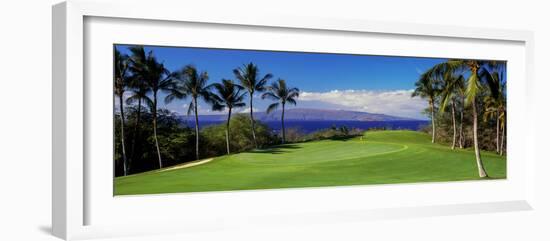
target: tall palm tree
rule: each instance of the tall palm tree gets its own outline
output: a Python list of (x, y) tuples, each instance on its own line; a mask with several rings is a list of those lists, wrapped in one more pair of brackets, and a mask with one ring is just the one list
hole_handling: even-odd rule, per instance
[(138, 129), (140, 125), (141, 120), (142, 106), (152, 106), (152, 102), (148, 95), (150, 90), (146, 83), (141, 79), (135, 76), (131, 76), (129, 84), (130, 96), (126, 100), (126, 105), (134, 105), (137, 101), (137, 107), (135, 111), (136, 115), (135, 121), (133, 129), (133, 135), (128, 164), (127, 168), (130, 170), (132, 163), (136, 158), (136, 151), (135, 149), (136, 143), (139, 138), (139, 131)]
[(212, 94), (210, 91), (213, 85), (206, 85), (209, 78), (207, 72), (200, 72), (192, 65), (187, 65), (177, 72), (175, 72), (172, 76), (175, 82), (169, 89), (169, 93), (164, 101), (169, 102), (175, 99), (183, 99), (189, 96), (192, 97), (187, 112), (188, 115), (194, 112), (195, 122), (195, 134), (196, 146), (195, 151), (197, 161), (200, 157), (199, 152), (199, 130), (198, 107), (198, 100), (202, 99), (207, 102), (212, 103)]
[(479, 72), (482, 65), (486, 64), (486, 61), (472, 60), (457, 60), (453, 59), (446, 62), (447, 67), (455, 70), (467, 68), (470, 72), (467, 82), (466, 91), (466, 103), (471, 105), (472, 111), (473, 133), (474, 147), (479, 176), (482, 177), (486, 177), (488, 176), (483, 164), (480, 152), (478, 137), (478, 116), (477, 103), (476, 99), (478, 95), (479, 95), (483, 88), (480, 78)]
[(430, 69), (421, 75), (419, 79), (415, 84), (416, 87), (412, 94), (412, 98), (413, 97), (419, 96), (424, 99), (428, 99), (428, 103), (430, 108), (431, 119), (432, 125), (432, 138), (431, 143), (435, 143), (436, 130), (435, 117), (435, 99), (440, 92), (434, 70)]
[(273, 100), (278, 101), (268, 106), (267, 113), (271, 112), (278, 108), (280, 104), (282, 108), (281, 120), (282, 143), (285, 144), (285, 130), (284, 121), (285, 107), (286, 103), (296, 105), (296, 100), (299, 96), (299, 89), (295, 88), (290, 88), (286, 86), (286, 81), (282, 79), (278, 79), (276, 82), (272, 83), (272, 85), (267, 88), (267, 92), (263, 93), (262, 99), (269, 98)]
[(443, 86), (442, 90), (440, 94), (441, 98), (442, 98), (440, 106), (440, 112), (444, 113), (450, 101), (451, 114), (451, 118), (453, 127), (453, 139), (451, 149), (455, 149), (457, 138), (456, 114), (455, 113), (456, 105), (455, 101), (456, 97), (461, 96), (463, 88), (464, 78), (462, 75), (456, 76), (453, 71), (447, 71), (442, 74)]
[(239, 85), (234, 83), (232, 80), (222, 79), (222, 83), (217, 83), (213, 84), (213, 86), (217, 92), (217, 94), (212, 94), (213, 105), (213, 109), (220, 111), (226, 109), (228, 110), (228, 114), (226, 126), (226, 138), (227, 154), (230, 154), (230, 143), (229, 138), (230, 128), (230, 124), (232, 109), (247, 106), (243, 101), (246, 93), (241, 91), (245, 88)]
[(143, 105), (147, 106), (151, 106), (152, 102), (148, 95), (150, 91), (150, 88), (147, 84), (146, 79), (144, 66), (147, 56), (144, 49), (139, 47), (131, 47), (129, 49), (131, 53), (129, 59), (129, 69), (131, 73), (128, 86), (131, 94), (126, 100), (126, 105), (134, 105), (137, 101), (136, 117), (134, 125), (130, 156), (127, 169), (130, 170), (133, 161), (136, 157), (136, 152), (135, 148), (139, 135), (138, 127), (140, 126), (142, 109)]
[(250, 111), (250, 115), (252, 130), (253, 141), (256, 148), (258, 148), (258, 144), (256, 139), (255, 128), (255, 123), (253, 113), (253, 96), (255, 92), (262, 92), (265, 90), (265, 86), (268, 80), (272, 78), (272, 74), (267, 74), (260, 78), (260, 73), (258, 67), (252, 63), (250, 63), (238, 68), (233, 70), (235, 77), (240, 81), (241, 85), (248, 91), (250, 100), (249, 101)]
[(484, 97), (484, 108), (483, 121), (488, 122), (490, 118), (496, 120), (495, 132), (496, 134), (495, 139), (496, 153), (500, 153), (500, 130), (503, 124), (504, 111), (502, 103), (501, 104), (499, 100), (495, 99), (490, 95)]
[(501, 113), (499, 117), (501, 120), (501, 125), (502, 133), (500, 141), (501, 141), (499, 149), (499, 155), (501, 155), (502, 156), (504, 152), (504, 144), (506, 137), (506, 121), (505, 123), (506, 117), (506, 111), (505, 111)]
[(126, 152), (125, 139), (125, 134), (124, 130), (125, 126), (124, 103), (124, 95), (126, 88), (128, 84), (128, 56), (124, 54), (120, 53), (120, 51), (115, 48), (115, 60), (114, 58), (115, 66), (114, 94), (118, 99), (120, 111), (121, 121), (121, 144), (123, 163), (123, 174), (125, 177), (128, 173), (128, 164)]
[(460, 103), (459, 116), (460, 114), (459, 131), (459, 148), (463, 149), (465, 145), (464, 125), (464, 113), (466, 108), (465, 103), (465, 92), (464, 83), (463, 85), (459, 92), (459, 96), (458, 101)]
[[(500, 71), (504, 68), (504, 63), (497, 61), (490, 61), (481, 70), (480, 76), (487, 84), (490, 94), (485, 97), (484, 102), (485, 105), (484, 122), (490, 117), (496, 119), (496, 124), (495, 128), (496, 132), (496, 136), (495, 140), (496, 144), (496, 153), (502, 154), (501, 148), (502, 144), (500, 140), (500, 130), (504, 128), (505, 123), (506, 101), (506, 95), (505, 84), (503, 81), (504, 74)], [(504, 138), (503, 134), (502, 138)]]
[(159, 62), (150, 50), (146, 56), (143, 46), (131, 47), (130, 51), (136, 55), (134, 63), (136, 71), (141, 78), (146, 82), (152, 94), (152, 103), (151, 108), (153, 127), (153, 136), (157, 153), (159, 165), (159, 169), (163, 167), (159, 144), (157, 134), (157, 119), (158, 97), (159, 91), (168, 91), (173, 84), (171, 74), (164, 66), (164, 64)]
[(157, 134), (157, 123), (158, 115), (157, 117), (158, 107), (158, 92), (168, 90), (172, 84), (170, 74), (168, 70), (164, 66), (164, 64), (160, 63), (153, 57), (149, 62), (149, 66), (151, 76), (148, 82), (152, 90), (153, 95), (152, 104), (153, 134), (155, 142), (158, 158), (159, 164), (159, 168), (163, 167), (162, 161)]

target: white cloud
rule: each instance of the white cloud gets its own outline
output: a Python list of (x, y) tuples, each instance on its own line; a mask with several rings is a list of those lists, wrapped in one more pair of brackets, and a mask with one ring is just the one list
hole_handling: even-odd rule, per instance
[[(301, 92), (297, 102), (297, 106), (288, 105), (287, 108), (308, 108), (331, 109), (336, 109), (358, 111), (383, 114), (420, 119), (428, 119), (422, 112), (427, 106), (427, 101), (417, 97), (411, 98), (412, 90), (395, 90), (391, 91), (371, 90), (333, 90), (326, 92)], [(160, 108), (166, 108), (186, 116), (190, 100), (178, 100), (166, 105), (163, 101), (159, 102)], [(201, 100), (199, 102), (198, 111), (200, 115), (226, 114), (228, 110), (220, 111), (212, 111), (211, 106)], [(269, 104), (274, 102), (271, 100), (263, 100), (260, 97), (254, 98), (254, 113), (264, 112)], [(234, 109), (232, 113), (249, 113), (249, 106), (242, 108)]]
[[(175, 102), (168, 105), (164, 105), (163, 108), (165, 108), (169, 109), (174, 112), (181, 115), (187, 115), (189, 107), (189, 103), (186, 102), (182, 103), (180, 102), (178, 103)], [(211, 106), (199, 100), (199, 104), (197, 110), (199, 115), (207, 115), (220, 114), (227, 113), (227, 110), (221, 111), (212, 111)], [(194, 112), (189, 113), (194, 115)]]
[[(240, 113), (250, 113), (250, 108), (248, 107), (245, 107), (237, 109), (237, 111), (235, 112)], [(254, 107), (253, 108), (253, 112), (260, 112), (260, 110), (258, 108)]]
[(421, 112), (428, 106), (426, 101), (418, 97), (411, 97), (413, 90), (378, 91), (364, 90), (334, 90), (327, 92), (304, 92), (300, 93), (299, 102), (305, 102), (313, 101), (332, 105), (331, 109), (341, 109), (366, 112), (384, 114), (403, 117), (422, 119), (426, 118)]

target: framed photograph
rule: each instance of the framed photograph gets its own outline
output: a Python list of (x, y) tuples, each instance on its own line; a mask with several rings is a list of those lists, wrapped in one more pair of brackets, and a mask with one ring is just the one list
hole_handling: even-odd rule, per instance
[(530, 123), (529, 97), (532, 68), (532, 32), (523, 31), (357, 21), (342, 19), (314, 19), (283, 16), (210, 16), (197, 13), (179, 14), (180, 2), (152, 7), (145, 3), (136, 4), (130, 9), (117, 2), (69, 1), (53, 6), (53, 234), (68, 239), (190, 232), (244, 226), (272, 227), (304, 222), (318, 223), (490, 212), (532, 210), (534, 174), (533, 134), (522, 127)]

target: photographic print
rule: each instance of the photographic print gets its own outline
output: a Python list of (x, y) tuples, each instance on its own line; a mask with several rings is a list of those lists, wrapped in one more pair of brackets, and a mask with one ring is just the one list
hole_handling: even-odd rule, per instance
[(356, 185), (506, 179), (506, 61), (498, 60), (439, 58), (250, 50), (115, 44), (113, 48), (113, 60), (114, 195), (148, 194), (341, 186)]

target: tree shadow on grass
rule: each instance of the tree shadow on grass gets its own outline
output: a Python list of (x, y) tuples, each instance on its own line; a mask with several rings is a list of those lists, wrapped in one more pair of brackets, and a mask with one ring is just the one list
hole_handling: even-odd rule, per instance
[(358, 137), (357, 135), (349, 135), (345, 136), (334, 136), (326, 139), (330, 140), (347, 141), (352, 139)]
[(284, 145), (280, 145), (268, 147), (264, 149), (257, 149), (249, 151), (247, 152), (250, 153), (258, 153), (275, 154), (279, 154), (284, 153), (289, 151), (290, 150), (303, 148), (301, 146), (294, 144), (282, 144)]
[(345, 136), (341, 135), (342, 136), (334, 136), (321, 138), (317, 139), (312, 139), (299, 142), (301, 143), (305, 143), (321, 141), (325, 140), (342, 141), (348, 141), (353, 139), (357, 137), (359, 137), (362, 135), (349, 135)]
[[(259, 153), (278, 154), (288, 152), (288, 150), (303, 148), (300, 146), (296, 144), (298, 143), (292, 143), (290, 144), (284, 144), (267, 147), (263, 149), (258, 149), (247, 151), (249, 153)], [(304, 143), (317, 141), (324, 140), (345, 141), (347, 141), (357, 137), (356, 135), (348, 135), (344, 136), (334, 136), (317, 140), (307, 140), (309, 141), (297, 142), (300, 143)]]

